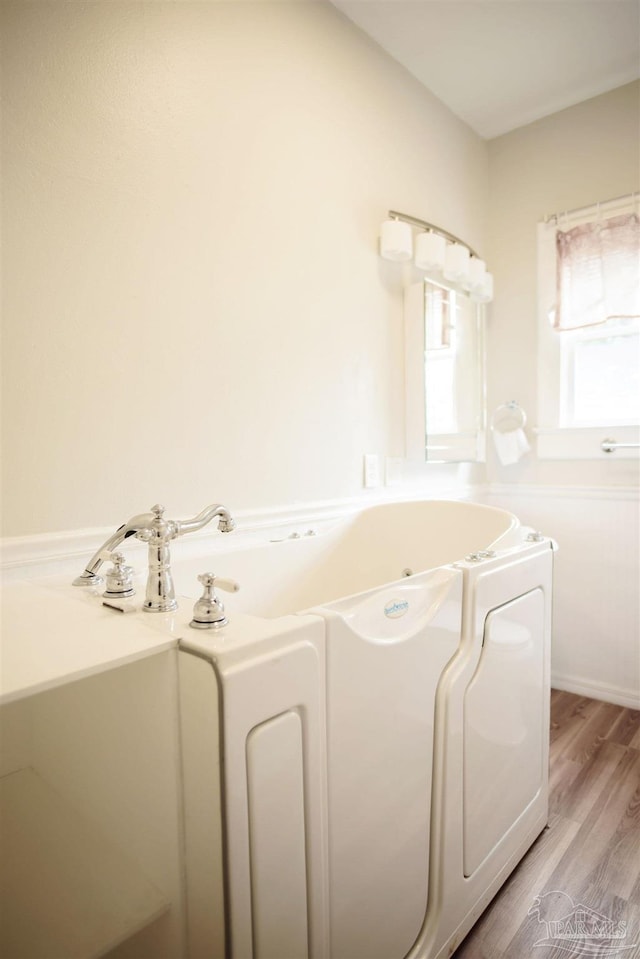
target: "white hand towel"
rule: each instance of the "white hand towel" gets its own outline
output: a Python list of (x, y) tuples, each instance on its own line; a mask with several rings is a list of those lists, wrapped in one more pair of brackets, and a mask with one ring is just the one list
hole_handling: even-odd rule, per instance
[(530, 446), (522, 427), (504, 432), (494, 429), (493, 434), (494, 443), (498, 458), (502, 465), (511, 465), (517, 463), (526, 453), (530, 451)]

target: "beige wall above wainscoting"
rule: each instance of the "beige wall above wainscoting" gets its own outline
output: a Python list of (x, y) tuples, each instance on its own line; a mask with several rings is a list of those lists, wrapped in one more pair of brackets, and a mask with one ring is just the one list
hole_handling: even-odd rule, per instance
[(640, 529), (638, 513), (638, 459), (625, 459), (613, 453), (598, 459), (538, 460), (534, 429), (537, 424), (537, 225), (546, 215), (586, 206), (640, 189), (640, 83), (632, 83), (489, 141), (490, 186), (489, 255), (494, 268), (496, 293), (488, 325), (488, 412), (505, 402), (514, 399), (527, 411), (527, 433), (533, 449), (516, 465), (500, 466), (491, 440), (488, 445), (487, 470), (489, 482), (487, 502), (512, 510), (522, 521), (557, 539), (560, 547), (554, 566), (554, 626), (552, 650), (552, 682), (559, 688), (636, 708), (640, 706), (640, 622), (637, 585), (640, 580)]
[(11, 536), (116, 524), (160, 500), (173, 515), (189, 515), (216, 500), (238, 510), (361, 495), (363, 453), (402, 457), (404, 440), (402, 269), (378, 257), (378, 226), (390, 208), (405, 210), (443, 225), (482, 251), (487, 210), (487, 144), (331, 5), (312, 1), (187, 3), (3, 3), (4, 273), (4, 533)]
[[(634, 82), (569, 108), (489, 141), (490, 199), (488, 254), (495, 274), (495, 299), (491, 306), (487, 337), (488, 365), (488, 412), (510, 400), (516, 400), (526, 411), (532, 452), (515, 466), (500, 466), (490, 441), (487, 465), (490, 481), (504, 483), (534, 483), (587, 486), (627, 486), (638, 482), (638, 461), (612, 456), (599, 459), (542, 461), (536, 458), (534, 429), (537, 423), (537, 224), (549, 215), (585, 206), (640, 190), (640, 82)], [(609, 436), (605, 428), (601, 438)]]

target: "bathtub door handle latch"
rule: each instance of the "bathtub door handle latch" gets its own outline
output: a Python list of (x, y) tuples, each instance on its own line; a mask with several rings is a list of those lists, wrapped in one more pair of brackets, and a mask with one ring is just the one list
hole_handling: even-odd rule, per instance
[(214, 587), (231, 592), (237, 592), (240, 588), (239, 584), (233, 580), (219, 578), (215, 574), (206, 572), (198, 576), (198, 580), (204, 587), (203, 594), (194, 605), (193, 618), (189, 624), (192, 628), (201, 629), (218, 629), (227, 625), (228, 621), (224, 611), (224, 605), (215, 592)]

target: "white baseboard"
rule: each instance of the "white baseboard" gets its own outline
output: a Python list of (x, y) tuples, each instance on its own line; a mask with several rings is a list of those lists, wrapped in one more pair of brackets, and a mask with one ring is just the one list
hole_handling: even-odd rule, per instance
[(612, 686), (580, 678), (551, 674), (551, 684), (553, 688), (586, 697), (596, 699), (635, 710), (640, 710), (640, 690), (627, 689)]

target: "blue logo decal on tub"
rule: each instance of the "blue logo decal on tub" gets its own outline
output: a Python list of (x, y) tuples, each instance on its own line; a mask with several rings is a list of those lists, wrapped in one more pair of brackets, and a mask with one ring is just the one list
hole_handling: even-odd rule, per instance
[(387, 603), (384, 608), (384, 614), (389, 618), (398, 618), (406, 614), (409, 608), (409, 602), (406, 600), (394, 599)]

